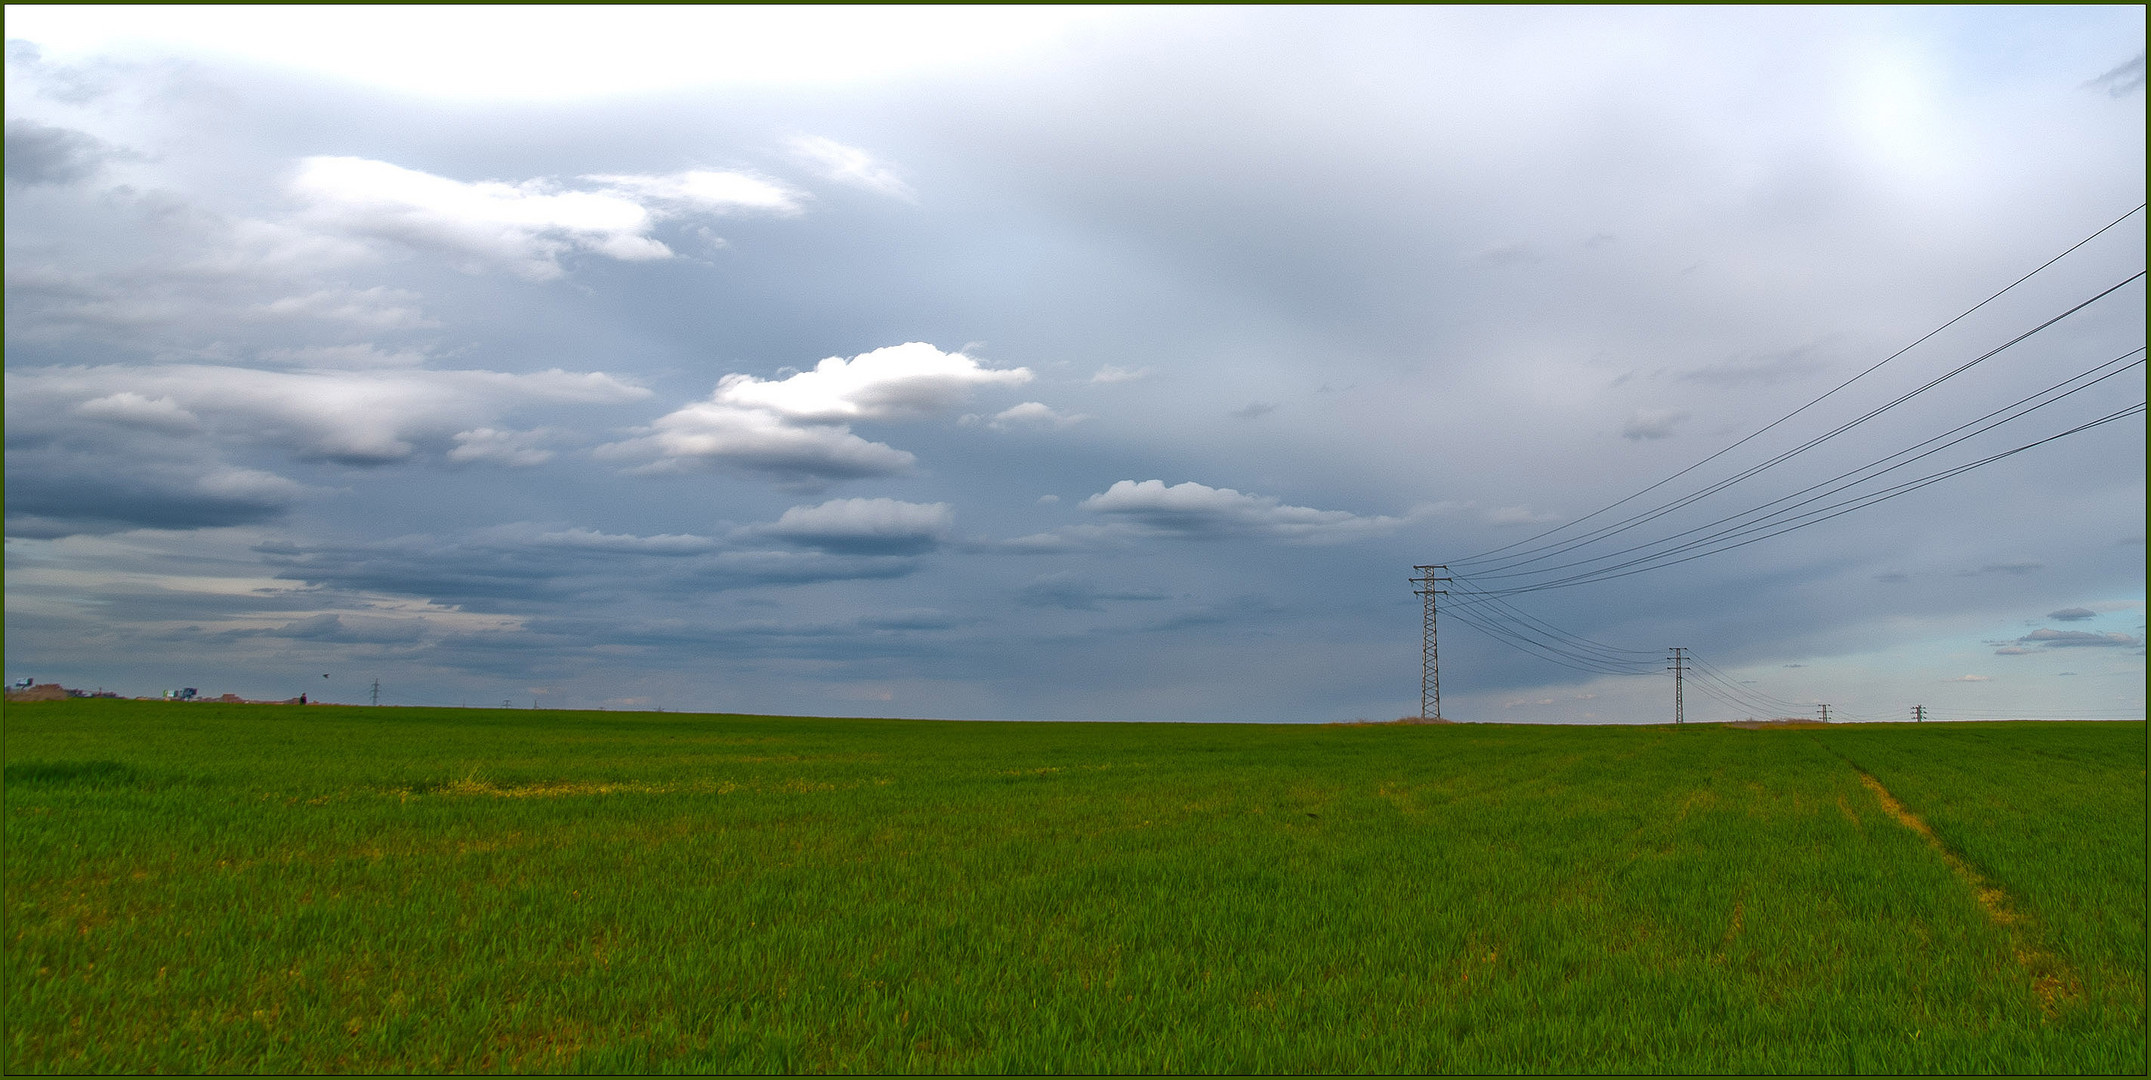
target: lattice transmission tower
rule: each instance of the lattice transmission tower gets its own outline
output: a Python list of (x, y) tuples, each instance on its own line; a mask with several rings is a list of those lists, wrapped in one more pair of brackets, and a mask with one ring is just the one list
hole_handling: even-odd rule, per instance
[(1446, 575), (1437, 575), (1436, 571), (1446, 572), (1446, 565), (1414, 565), (1419, 575), (1409, 580), (1415, 585), (1415, 594), (1423, 597), (1422, 705), (1420, 716), (1427, 719), (1441, 718), (1437, 642), (1437, 597), (1447, 592), (1439, 587), (1454, 580)]
[(1674, 721), (1677, 725), (1684, 724), (1684, 707), (1683, 680), (1688, 669), (1687, 647), (1669, 647), (1669, 669), (1674, 675)]

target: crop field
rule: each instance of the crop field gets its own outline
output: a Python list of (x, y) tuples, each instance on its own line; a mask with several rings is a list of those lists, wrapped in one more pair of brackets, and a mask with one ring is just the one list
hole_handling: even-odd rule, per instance
[(9, 706), (4, 717), (4, 1066), (9, 1072), (274, 1071), (1470, 1071), (2142, 1072), (2146, 1064), (2146, 730), (2143, 723), (1886, 725), (1773, 730), (1649, 727), (1085, 725), (73, 701)]

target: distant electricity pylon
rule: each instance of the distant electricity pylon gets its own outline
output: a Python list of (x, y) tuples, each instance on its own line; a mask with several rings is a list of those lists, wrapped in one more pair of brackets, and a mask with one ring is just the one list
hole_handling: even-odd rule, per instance
[(1441, 718), (1436, 627), (1437, 596), (1447, 594), (1439, 585), (1451, 582), (1453, 578), (1437, 575), (1435, 571), (1446, 571), (1446, 565), (1414, 565), (1419, 575), (1409, 580), (1416, 586), (1415, 594), (1424, 597), (1421, 717), (1431, 719)]
[(1826, 703), (1818, 705), (1819, 718), (1822, 723), (1829, 723), (1829, 717), (1830, 705)]
[(377, 707), (379, 703), (380, 689), (380, 682), (377, 678), (373, 680), (371, 690), (371, 704)]
[(1915, 705), (1912, 709), (1913, 719), (1917, 722), (1923, 722), (1926, 717), (1926, 707), (1923, 705)]
[(1674, 677), (1674, 722), (1678, 725), (1684, 723), (1683, 679), (1686, 668), (1685, 647), (1670, 647), (1669, 668)]

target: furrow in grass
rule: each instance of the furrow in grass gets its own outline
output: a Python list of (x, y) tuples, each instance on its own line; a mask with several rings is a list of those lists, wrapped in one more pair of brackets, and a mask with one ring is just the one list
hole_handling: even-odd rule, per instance
[(2017, 960), (2029, 974), (2047, 1016), (2056, 1016), (2062, 1006), (2083, 1001), (2082, 982), (2066, 962), (2039, 943), (2037, 929), (2002, 888), (1993, 883), (1940, 840), (1931, 827), (1902, 803), (1877, 778), (1854, 765), (1862, 781), (1885, 811), (1897, 822), (1922, 837), (1935, 850), (1972, 893), (1989, 919), (2007, 931)]

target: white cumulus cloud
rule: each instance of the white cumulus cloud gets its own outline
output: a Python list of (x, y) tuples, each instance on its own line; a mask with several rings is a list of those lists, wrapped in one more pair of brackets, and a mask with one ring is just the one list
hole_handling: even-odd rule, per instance
[(225, 436), (279, 442), (301, 456), (361, 464), (389, 463), (414, 456), (420, 442), (446, 442), (459, 432), (469, 433), (516, 406), (535, 403), (614, 404), (646, 398), (649, 391), (609, 375), (555, 370), (523, 374), (476, 370), (375, 369), (282, 371), (215, 365), (106, 366), (32, 369), (7, 373), (6, 419), (11, 434), (66, 436), (73, 417), (174, 436), (200, 427)]
[(1020, 385), (1034, 378), (1028, 368), (988, 369), (963, 353), (945, 353), (930, 344), (914, 342), (877, 349), (848, 360), (834, 356), (823, 360), (813, 369), (774, 381), (743, 374), (726, 375), (712, 398), (718, 404), (764, 410), (799, 422), (837, 422), (857, 420), (919, 420), (951, 412), (966, 402), (974, 388), (991, 385)]
[(1122, 480), (1080, 504), (1083, 509), (1112, 518), (1147, 533), (1192, 538), (1262, 537), (1307, 542), (1339, 541), (1389, 531), (1404, 523), (1405, 518), (1356, 515), (1346, 511), (1317, 509), (1283, 504), (1279, 499), (1190, 482), (1168, 486), (1160, 480), (1136, 481)]
[(593, 175), (582, 178), (646, 205), (653, 203), (676, 212), (726, 213), (740, 211), (758, 211), (788, 216), (803, 212), (800, 194), (772, 180), (735, 171), (693, 170), (664, 175)]
[(693, 555), (719, 550), (720, 544), (712, 538), (685, 534), (664, 534), (649, 536), (629, 534), (610, 534), (586, 528), (572, 528), (564, 530), (540, 533), (534, 540), (540, 546), (587, 551), (637, 555)]
[(1043, 428), (1058, 429), (1072, 426), (1090, 418), (1087, 414), (1077, 413), (1071, 414), (1059, 412), (1040, 402), (1030, 401), (1021, 403), (994, 415), (986, 423), (995, 430), (1011, 430), (1027, 428)]
[(850, 358), (827, 357), (812, 369), (775, 380), (737, 373), (723, 376), (710, 400), (689, 404), (655, 421), (644, 436), (600, 448), (603, 455), (611, 458), (655, 457), (651, 467), (669, 468), (692, 463), (725, 465), (768, 473), (796, 485), (904, 472), (915, 463), (911, 453), (855, 435), (848, 424), (855, 421), (918, 421), (948, 415), (967, 402), (976, 388), (1027, 383), (1033, 376), (1027, 368), (989, 369), (965, 354), (944, 352), (929, 344), (915, 342), (882, 348)]
[(827, 179), (910, 202), (916, 198), (912, 189), (893, 168), (869, 152), (824, 137), (802, 136), (790, 141), (789, 147), (794, 157)]
[(772, 181), (734, 172), (691, 171), (662, 175), (600, 175), (580, 178), (586, 190), (548, 179), (460, 181), (374, 159), (320, 155), (302, 160), (292, 189), (311, 204), (315, 222), (332, 230), (448, 254), (469, 270), (495, 263), (536, 281), (562, 275), (561, 257), (583, 252), (625, 261), (668, 259), (674, 251), (650, 235), (657, 223), (667, 217), (748, 210), (788, 214), (800, 212), (798, 196)]
[(543, 464), (552, 459), (553, 452), (542, 445), (548, 433), (541, 431), (510, 431), (486, 427), (456, 433), (452, 438), (456, 445), (447, 455), (448, 460), (461, 463), (487, 463), (518, 467), (529, 467)]
[(437, 327), (440, 323), (427, 317), (418, 305), (420, 298), (417, 293), (377, 286), (369, 289), (331, 288), (277, 299), (257, 306), (252, 313), (257, 317), (318, 319), (346, 324), (369, 330), (399, 330)]
[(1137, 380), (1148, 375), (1150, 369), (1144, 368), (1129, 369), (1112, 365), (1105, 365), (1092, 375), (1089, 381), (1093, 383), (1106, 384)]
[(285, 367), (308, 369), (339, 368), (349, 369), (416, 368), (424, 366), (428, 358), (424, 352), (415, 349), (385, 350), (373, 344), (360, 344), (269, 349), (259, 353), (259, 360)]
[(789, 507), (776, 522), (749, 528), (750, 533), (841, 554), (913, 554), (930, 549), (946, 539), (953, 525), (953, 512), (948, 503), (918, 504), (887, 498), (834, 499), (816, 506)]
[(200, 429), (199, 417), (166, 396), (150, 398), (133, 391), (122, 391), (76, 404), (71, 411), (76, 415), (129, 427), (156, 430), (175, 434), (191, 432)]
[(648, 435), (598, 448), (601, 457), (616, 459), (655, 456), (651, 468), (666, 469), (692, 463), (727, 465), (771, 474), (788, 482), (805, 485), (828, 480), (895, 474), (908, 470), (915, 462), (913, 454), (854, 435), (845, 425), (799, 424), (773, 412), (709, 402), (695, 402), (655, 420)]

